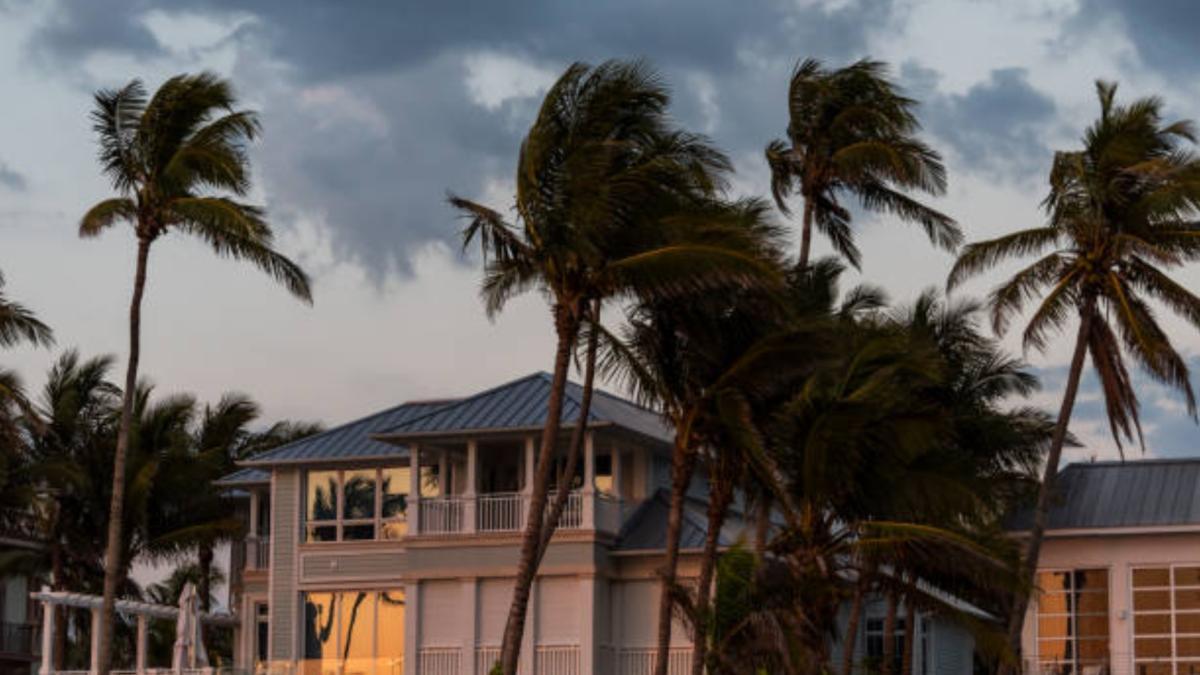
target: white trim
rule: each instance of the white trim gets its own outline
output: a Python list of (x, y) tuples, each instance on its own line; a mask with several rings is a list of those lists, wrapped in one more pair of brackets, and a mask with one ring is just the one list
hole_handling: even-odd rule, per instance
[[(1179, 534), (1200, 533), (1200, 523), (1191, 523), (1190, 524), (1118, 527), (1067, 528), (1047, 530), (1044, 538), (1092, 537), (1166, 534)], [(1026, 539), (1030, 536), (1028, 531), (1012, 532), (1013, 538)]]

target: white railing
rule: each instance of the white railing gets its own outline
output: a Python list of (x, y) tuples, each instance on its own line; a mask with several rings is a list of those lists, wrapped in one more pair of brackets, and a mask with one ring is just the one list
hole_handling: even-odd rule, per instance
[(253, 563), (254, 565), (253, 569), (260, 570), (268, 570), (270, 565), (270, 538), (267, 536), (259, 536), (257, 542)]
[(623, 521), (622, 514), (622, 501), (607, 494), (597, 493), (595, 501), (595, 530), (615, 534), (619, 532)]
[[(583, 524), (583, 496), (581, 492), (577, 491), (573, 491), (569, 494), (560, 517), (557, 527), (560, 529), (580, 529)], [(551, 491), (546, 507), (546, 516), (547, 518), (555, 496), (555, 492)]]
[(578, 645), (540, 645), (535, 648), (535, 663), (534, 667), (535, 675), (580, 675), (580, 649)]
[(460, 669), (461, 651), (459, 647), (427, 647), (419, 650), (418, 671), (419, 675), (459, 675)]
[(475, 652), (475, 673), (478, 675), (489, 675), (493, 666), (500, 660), (501, 654), (501, 647), (497, 645), (489, 645), (487, 646), (477, 646)]
[[(656, 648), (641, 648), (639, 649), (621, 649), (618, 654), (618, 667), (617, 674), (622, 675), (653, 675), (657, 661)], [(690, 675), (691, 671), (692, 651), (691, 647), (672, 647), (669, 652), (667, 669), (668, 675)]]
[(491, 493), (478, 495), (477, 500), (477, 530), (483, 532), (514, 532), (523, 530), (525, 524), (526, 502), (526, 495), (519, 493)]
[(463, 532), (465, 499), (460, 496), (447, 496), (420, 500), (420, 534), (446, 534)]

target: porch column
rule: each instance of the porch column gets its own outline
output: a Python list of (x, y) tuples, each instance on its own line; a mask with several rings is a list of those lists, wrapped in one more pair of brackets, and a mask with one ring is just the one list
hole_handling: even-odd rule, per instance
[(462, 530), (467, 533), (474, 533), (477, 528), (477, 467), (478, 461), (477, 443), (476, 439), (469, 439), (467, 443), (466, 470), (466, 482), (463, 495), (464, 501), (464, 521)]
[(252, 488), (250, 491), (248, 532), (245, 544), (245, 559), (242, 565), (247, 569), (258, 569), (258, 525), (260, 505), (260, 497), (258, 491)]
[(147, 626), (147, 617), (139, 613), (136, 617), (136, 639), (135, 668), (136, 672), (140, 675), (144, 673), (146, 669)]
[(594, 432), (587, 431), (584, 438), (584, 477), (581, 497), (582, 505), (581, 523), (580, 527), (584, 530), (595, 530), (595, 459)]
[(409, 492), (407, 500), (407, 512), (406, 516), (409, 534), (420, 534), (420, 484), (421, 480), (420, 471), (420, 445), (413, 442), (410, 446), (410, 479)]
[(91, 610), (91, 618), (90, 667), (90, 672), (94, 675), (100, 671), (100, 651), (99, 646), (100, 632), (98, 629), (102, 621), (100, 608), (95, 608)]
[[(41, 660), (40, 675), (51, 675), (53, 668), (53, 653), (56, 605), (43, 599), (42, 603), (43, 615), (43, 626)], [(49, 586), (42, 586), (42, 593), (50, 592)]]

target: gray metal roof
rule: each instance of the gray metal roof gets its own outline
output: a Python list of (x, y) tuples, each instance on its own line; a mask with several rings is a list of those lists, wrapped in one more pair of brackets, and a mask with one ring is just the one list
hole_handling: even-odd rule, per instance
[[(1057, 480), (1056, 493), (1048, 519), (1048, 529), (1116, 528), (1200, 525), (1200, 457), (1195, 458), (1083, 463), (1071, 464), (1061, 471)], [(1032, 524), (1032, 509), (1017, 514), (1009, 523), (1012, 530), (1028, 530)]]
[(246, 467), (233, 472), (213, 482), (214, 485), (221, 487), (236, 487), (258, 485), (265, 485), (270, 483), (271, 475), (269, 471), (251, 467)]
[[(423, 416), (397, 423), (377, 436), (396, 440), (470, 432), (536, 429), (544, 427), (552, 377), (546, 372), (533, 374), (444, 406)], [(621, 427), (658, 441), (669, 443), (673, 437), (670, 428), (657, 413), (596, 388), (589, 413), (589, 424), (610, 425)], [(569, 381), (565, 394), (561, 423), (566, 426), (573, 425), (578, 419), (583, 388)]]
[[(669, 510), (669, 492), (660, 488), (652, 497), (642, 502), (625, 523), (614, 548), (621, 551), (666, 550), (667, 521)], [(680, 545), (681, 550), (698, 549), (703, 548), (708, 529), (707, 525), (706, 502), (689, 497), (684, 503), (681, 522)], [(731, 512), (717, 541), (720, 547), (733, 546), (748, 527), (738, 514)]]
[(446, 405), (448, 401), (406, 403), (380, 411), (368, 416), (267, 451), (239, 462), (243, 466), (268, 466), (280, 464), (383, 458), (408, 458), (408, 448), (375, 440), (371, 434), (391, 428), (406, 421), (419, 417)]

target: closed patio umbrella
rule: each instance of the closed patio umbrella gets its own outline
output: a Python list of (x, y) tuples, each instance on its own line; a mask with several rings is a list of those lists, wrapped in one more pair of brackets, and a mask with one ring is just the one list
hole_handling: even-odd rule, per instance
[(202, 637), (199, 604), (194, 584), (190, 582), (181, 590), (179, 601), (179, 612), (176, 628), (176, 639), (174, 645), (172, 660), (172, 668), (174, 672), (181, 673), (186, 669), (194, 669), (208, 666), (208, 660)]

